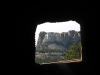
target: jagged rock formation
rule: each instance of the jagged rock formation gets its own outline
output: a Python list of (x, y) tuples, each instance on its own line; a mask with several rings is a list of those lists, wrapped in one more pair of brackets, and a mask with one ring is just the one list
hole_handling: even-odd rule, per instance
[(42, 50), (43, 49), (49, 48), (50, 49), (54, 49), (67, 50), (72, 43), (72, 41), (75, 41), (77, 43), (81, 41), (80, 34), (79, 32), (78, 34), (78, 32), (74, 30), (69, 30), (71, 31), (59, 33), (51, 32), (47, 32), (49, 33), (43, 32), (45, 31), (40, 32), (37, 43), (36, 49)]

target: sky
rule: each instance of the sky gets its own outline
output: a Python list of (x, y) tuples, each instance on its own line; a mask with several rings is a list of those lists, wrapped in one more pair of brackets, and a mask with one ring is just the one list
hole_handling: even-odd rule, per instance
[(73, 21), (69, 20), (71, 21), (61, 22), (57, 22), (53, 23), (47, 22), (37, 25), (36, 31), (35, 34), (35, 46), (37, 44), (38, 36), (41, 31), (50, 32), (58, 32), (59, 33), (64, 32), (68, 32), (70, 30), (80, 31), (80, 24), (79, 24), (75, 21)]

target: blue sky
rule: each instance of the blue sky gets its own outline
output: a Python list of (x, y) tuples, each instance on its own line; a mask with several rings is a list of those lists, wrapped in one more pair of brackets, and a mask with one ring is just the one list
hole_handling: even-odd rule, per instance
[(37, 26), (35, 34), (35, 44), (37, 44), (38, 36), (41, 31), (50, 32), (60, 32), (58, 33), (64, 32), (68, 32), (70, 30), (80, 31), (80, 24), (79, 24), (75, 21), (67, 21), (65, 22), (60, 22), (52, 23), (48, 22), (40, 24)]

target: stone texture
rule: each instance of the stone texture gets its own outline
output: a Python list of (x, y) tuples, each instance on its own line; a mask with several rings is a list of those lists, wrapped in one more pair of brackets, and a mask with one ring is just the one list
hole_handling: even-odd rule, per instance
[(62, 50), (66, 50), (68, 48), (63, 47), (65, 46), (55, 44), (51, 44), (47, 46), (49, 47), (47, 48), (52, 49), (57, 49)]
[(37, 44), (36, 49), (42, 49), (46, 48), (53, 49), (60, 49), (65, 50), (66, 49), (67, 50), (72, 43), (72, 41), (75, 41), (77, 43), (81, 41), (80, 34), (79, 32), (78, 34), (78, 32), (74, 30), (69, 30), (71, 31), (59, 33), (55, 32), (57, 33), (53, 32), (47, 32), (49, 33), (44, 32), (40, 32), (38, 39), (38, 40)]

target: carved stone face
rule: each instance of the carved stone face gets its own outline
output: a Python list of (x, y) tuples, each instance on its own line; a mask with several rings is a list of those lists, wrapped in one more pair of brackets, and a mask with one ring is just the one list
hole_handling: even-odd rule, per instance
[[(46, 33), (42, 32), (41, 31), (41, 35), (39, 37), (43, 36), (42, 37), (44, 38), (40, 38), (38, 41), (38, 44), (36, 45), (39, 45), (39, 48), (41, 44), (41, 48), (46, 47), (48, 47), (52, 49), (57, 49), (55, 48), (59, 49), (63, 49), (67, 48), (68, 49), (71, 44), (71, 43), (74, 39), (75, 42), (79, 42), (80, 41), (80, 37), (76, 31), (70, 31), (68, 32), (57, 33), (51, 32), (46, 32), (48, 33), (44, 32)], [(38, 46), (37, 47), (38, 49)], [(54, 46), (55, 46), (55, 47), (54, 48)]]
[(43, 41), (44, 42), (54, 42), (56, 38), (56, 36), (55, 35), (51, 33), (47, 33), (44, 38)]

